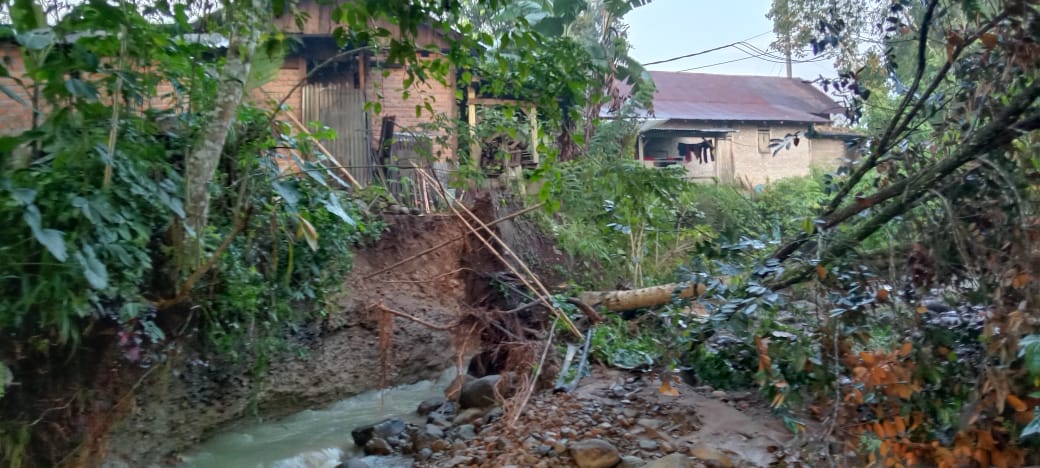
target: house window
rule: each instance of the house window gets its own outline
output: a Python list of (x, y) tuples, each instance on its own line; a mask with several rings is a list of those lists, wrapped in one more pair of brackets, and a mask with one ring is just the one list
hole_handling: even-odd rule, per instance
[(769, 144), (771, 135), (770, 134), (770, 129), (766, 128), (760, 128), (757, 133), (758, 139), (758, 149), (760, 153), (766, 154), (770, 152)]

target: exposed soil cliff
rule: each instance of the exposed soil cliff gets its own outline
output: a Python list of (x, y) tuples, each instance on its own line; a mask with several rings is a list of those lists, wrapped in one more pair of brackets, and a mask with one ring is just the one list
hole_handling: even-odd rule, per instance
[(454, 362), (451, 335), (405, 318), (394, 318), (391, 347), (385, 369), (381, 365), (378, 314), (371, 309), (376, 303), (433, 324), (448, 325), (458, 318), (474, 303), (472, 271), (495, 264), (463, 239), (369, 279), (370, 274), (449, 239), (458, 237), (465, 232), (454, 217), (439, 215), (420, 216), (387, 216), (388, 229), (377, 243), (358, 251), (350, 278), (345, 279), (346, 291), (336, 310), (330, 310), (324, 320), (306, 325), (292, 341), (301, 352), (273, 360), (258, 380), (248, 365), (215, 362), (182, 344), (172, 351), (169, 364), (150, 372), (134, 395), (130, 414), (112, 429), (103, 450), (109, 461), (124, 461), (135, 467), (174, 462), (175, 454), (215, 431), (255, 414), (270, 418), (324, 404), (376, 387), (380, 383), (395, 385), (430, 378)]

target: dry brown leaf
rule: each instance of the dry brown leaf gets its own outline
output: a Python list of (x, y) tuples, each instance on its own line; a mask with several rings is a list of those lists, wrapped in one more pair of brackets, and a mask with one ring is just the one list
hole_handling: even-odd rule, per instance
[(671, 385), (668, 379), (663, 379), (662, 383), (658, 390), (660, 394), (668, 396), (676, 397), (680, 395), (679, 391)]
[(1024, 402), (1016, 396), (1012, 394), (1008, 394), (1006, 398), (1008, 404), (1017, 412), (1021, 412), (1026, 411), (1028, 407), (1025, 402)]
[(998, 35), (991, 33), (985, 33), (980, 36), (980, 40), (986, 49), (992, 49), (997, 46), (998, 40)]

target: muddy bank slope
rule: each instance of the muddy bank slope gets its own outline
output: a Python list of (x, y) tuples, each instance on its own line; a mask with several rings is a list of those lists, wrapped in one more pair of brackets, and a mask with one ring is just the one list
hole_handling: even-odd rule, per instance
[(431, 378), (453, 362), (453, 348), (450, 335), (400, 317), (393, 320), (393, 344), (384, 370), (380, 364), (379, 315), (371, 310), (375, 303), (435, 324), (451, 324), (471, 303), (472, 267), (489, 263), (480, 257), (481, 249), (471, 249), (463, 239), (376, 277), (368, 278), (370, 274), (463, 233), (463, 229), (454, 217), (430, 215), (426, 216), (387, 216), (388, 229), (377, 244), (358, 250), (352, 275), (345, 280), (347, 292), (325, 319), (308, 325), (292, 341), (302, 352), (292, 356), (276, 358), (258, 380), (248, 365), (217, 362), (185, 345), (176, 345), (167, 364), (151, 372), (133, 396), (130, 414), (109, 432), (103, 451), (105, 460), (137, 466), (175, 464), (176, 454), (218, 430), (256, 414), (275, 418), (310, 407), (320, 406), (374, 388), (380, 381), (393, 386)]

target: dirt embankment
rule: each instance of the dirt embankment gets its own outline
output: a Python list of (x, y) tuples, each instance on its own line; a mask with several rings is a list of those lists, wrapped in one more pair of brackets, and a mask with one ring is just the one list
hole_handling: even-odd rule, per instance
[(430, 378), (454, 362), (451, 335), (398, 316), (393, 322), (392, 345), (384, 371), (380, 358), (379, 315), (371, 310), (376, 303), (433, 324), (448, 325), (473, 305), (478, 284), (474, 272), (495, 265), (472, 241), (460, 240), (385, 273), (369, 278), (369, 274), (464, 233), (464, 228), (452, 216), (432, 215), (426, 216), (387, 216), (388, 228), (378, 243), (357, 251), (353, 273), (345, 280), (348, 291), (324, 321), (308, 325), (301, 343), (306, 351), (299, 356), (273, 359), (261, 380), (255, 379), (248, 365), (220, 364), (184, 346), (173, 350), (169, 365), (156, 369), (133, 395), (130, 415), (110, 431), (103, 453), (104, 459), (140, 466), (173, 462), (175, 454), (214, 432), (250, 416), (254, 409), (258, 415), (273, 417), (324, 404), (368, 390), (382, 382), (392, 386)]

